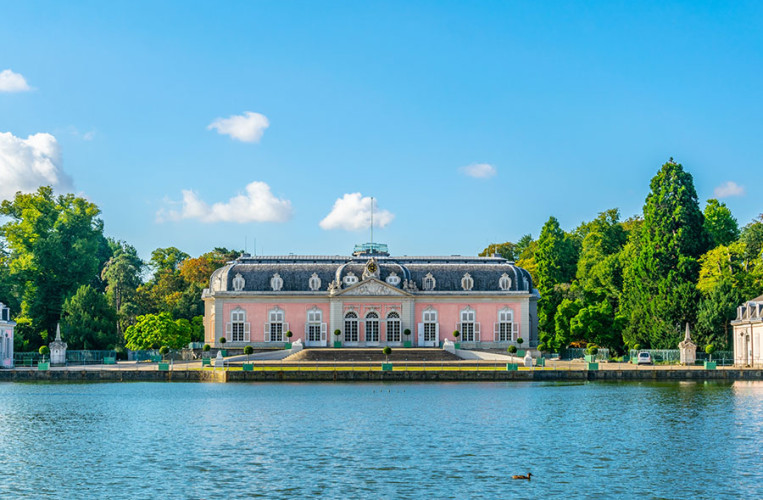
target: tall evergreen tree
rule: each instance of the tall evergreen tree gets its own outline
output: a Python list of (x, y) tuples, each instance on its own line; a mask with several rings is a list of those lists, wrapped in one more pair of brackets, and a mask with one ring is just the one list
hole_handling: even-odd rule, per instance
[(554, 317), (557, 309), (564, 297), (564, 291), (558, 286), (571, 282), (575, 274), (577, 259), (577, 255), (574, 244), (571, 239), (560, 227), (558, 220), (551, 216), (543, 227), (539, 237), (535, 260), (537, 267), (535, 278), (541, 296), (538, 306), (538, 318), (542, 341), (553, 344), (556, 328)]
[(708, 199), (704, 212), (704, 226), (709, 238), (710, 248), (722, 245), (728, 245), (738, 239), (740, 233), (737, 221), (733, 216), (730, 210), (725, 204), (715, 199)]
[(682, 325), (687, 321), (695, 323), (699, 294), (695, 286), (698, 278), (699, 268), (698, 259), (708, 247), (703, 215), (700, 210), (692, 176), (670, 158), (651, 181), (649, 194), (644, 207), (644, 220), (635, 257), (628, 265), (625, 275), (623, 295), (623, 304), (627, 310), (629, 323), (625, 333), (626, 341), (658, 348), (674, 348), (681, 339)]

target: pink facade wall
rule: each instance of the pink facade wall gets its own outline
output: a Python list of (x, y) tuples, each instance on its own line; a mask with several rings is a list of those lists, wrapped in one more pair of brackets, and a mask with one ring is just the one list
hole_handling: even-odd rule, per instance
[(423, 322), (423, 314), (424, 310), (431, 308), (437, 311), (440, 334), (440, 339), (448, 339), (453, 340), (452, 333), (460, 322), (460, 314), (467, 306), (472, 308), (475, 312), (475, 321), (480, 324), (480, 340), (486, 342), (492, 342), (494, 338), (494, 326), (498, 321), (498, 311), (507, 307), (513, 311), (513, 320), (515, 324), (520, 324), (520, 303), (467, 303), (417, 302), (415, 306), (415, 320), (417, 324)]
[[(268, 303), (241, 303), (231, 302), (223, 304), (223, 332), (215, 332), (218, 337), (222, 336), (226, 330), (226, 325), (231, 321), (231, 312), (239, 307), (246, 312), (246, 320), (251, 326), (250, 342), (265, 342), (264, 326), (269, 320), (269, 312), (277, 306), (284, 311), (284, 320), (293, 334), (292, 342), (300, 339), (305, 340), (305, 325), (307, 321), (307, 312), (315, 307), (322, 311), (322, 322), (329, 323), (329, 303), (280, 303), (276, 302)], [(215, 340), (206, 338), (207, 342)]]

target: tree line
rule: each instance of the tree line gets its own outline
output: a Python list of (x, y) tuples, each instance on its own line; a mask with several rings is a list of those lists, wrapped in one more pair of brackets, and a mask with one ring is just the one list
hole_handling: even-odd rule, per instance
[(741, 228), (728, 207), (715, 199), (709, 199), (701, 210), (691, 174), (671, 158), (652, 179), (642, 213), (621, 222), (618, 208), (607, 210), (569, 232), (562, 230), (557, 219), (552, 216), (544, 225), (537, 240), (526, 234), (517, 241), (489, 245), (480, 255), (499, 254), (530, 271), (540, 295), (537, 319), (542, 350), (559, 350), (570, 346), (597, 344), (621, 353), (637, 345), (643, 348), (675, 349), (682, 338), (686, 322), (691, 325), (695, 342), (730, 348), (730, 321), (735, 318), (737, 305), (763, 294), (763, 214)]
[(172, 348), (180, 348), (192, 341), (203, 341), (203, 304), (201, 294), (214, 270), (239, 256), (241, 252), (218, 248), (194, 258), (175, 247), (155, 249), (148, 262), (142, 261), (133, 245), (104, 236), (104, 227), (99, 208), (90, 201), (72, 194), (55, 195), (50, 187), (42, 187), (33, 193), (17, 193), (12, 200), (2, 201), (0, 209), (0, 301), (8, 305), (16, 322), (15, 351), (32, 351), (52, 340), (58, 323), (69, 349), (149, 349), (167, 345)]

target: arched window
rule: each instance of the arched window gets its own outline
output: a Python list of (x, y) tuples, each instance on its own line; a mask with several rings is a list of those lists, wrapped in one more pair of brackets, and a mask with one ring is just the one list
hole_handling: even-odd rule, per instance
[(272, 277), (270, 281), (271, 287), (273, 291), (279, 291), (282, 289), (283, 285), (283, 279), (281, 278), (279, 273), (275, 273)]
[(423, 311), (423, 328), (424, 342), (433, 342), (437, 341), (438, 335), (438, 324), (437, 311), (434, 309), (428, 309)]
[(355, 284), (358, 282), (358, 278), (354, 273), (350, 272), (348, 274), (344, 276), (343, 281), (344, 285), (350, 286)]
[(386, 338), (387, 342), (401, 342), (401, 326), (400, 317), (398, 313), (393, 311), (387, 315), (386, 332)]
[(283, 342), (285, 330), (288, 330), (288, 323), (285, 322), (285, 314), (283, 310), (277, 307), (269, 311), (268, 317), (269, 321), (265, 326), (265, 337), (266, 341), (275, 342)]
[(509, 274), (504, 273), (499, 279), (499, 288), (504, 291), (506, 291), (510, 290), (511, 286), (511, 278), (507, 275)]
[(461, 283), (462, 289), (465, 291), (471, 291), (474, 285), (474, 281), (470, 274), (466, 272), (462, 278)]
[(322, 321), (322, 311), (316, 307), (315, 307), (307, 311), (306, 334), (306, 340), (309, 342), (319, 342), (325, 339), (325, 325)]
[(422, 285), (422, 289), (426, 291), (430, 291), (434, 290), (436, 285), (436, 281), (432, 274), (428, 273), (423, 279)]
[(238, 306), (237, 308), (231, 311), (230, 320), (226, 327), (226, 337), (229, 342), (250, 342), (250, 323), (246, 322), (246, 312)]
[(517, 339), (513, 335), (514, 328), (513, 315), (513, 310), (507, 307), (498, 311), (498, 322), (496, 323), (495, 334), (495, 340), (499, 342), (505, 342), (514, 341)]
[(468, 307), (460, 312), (460, 326), (461, 340), (464, 342), (474, 342), (477, 340), (479, 332), (479, 325), (476, 321), (475, 311), (472, 308)]
[(348, 312), (345, 316), (344, 323), (344, 341), (350, 343), (357, 343), (359, 339), (358, 330), (358, 317), (356, 313), (352, 312)]
[(310, 290), (314, 291), (318, 291), (320, 289), (321, 285), (321, 280), (317, 273), (313, 273), (309, 280), (309, 286)]
[(377, 313), (372, 311), (367, 314), (365, 318), (365, 341), (368, 343), (379, 343), (379, 317)]

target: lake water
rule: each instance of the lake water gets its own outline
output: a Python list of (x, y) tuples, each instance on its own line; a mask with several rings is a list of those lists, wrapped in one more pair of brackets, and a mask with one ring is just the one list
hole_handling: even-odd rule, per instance
[[(612, 497), (667, 498), (763, 498), (763, 383), (533, 383), (375, 384), (224, 384), (178, 383), (30, 384), (0, 383), (0, 497), (145, 498), (168, 496), (180, 498), (266, 497), (289, 498), (560, 498)], [(511, 475), (532, 472), (532, 482), (511, 480)]]

